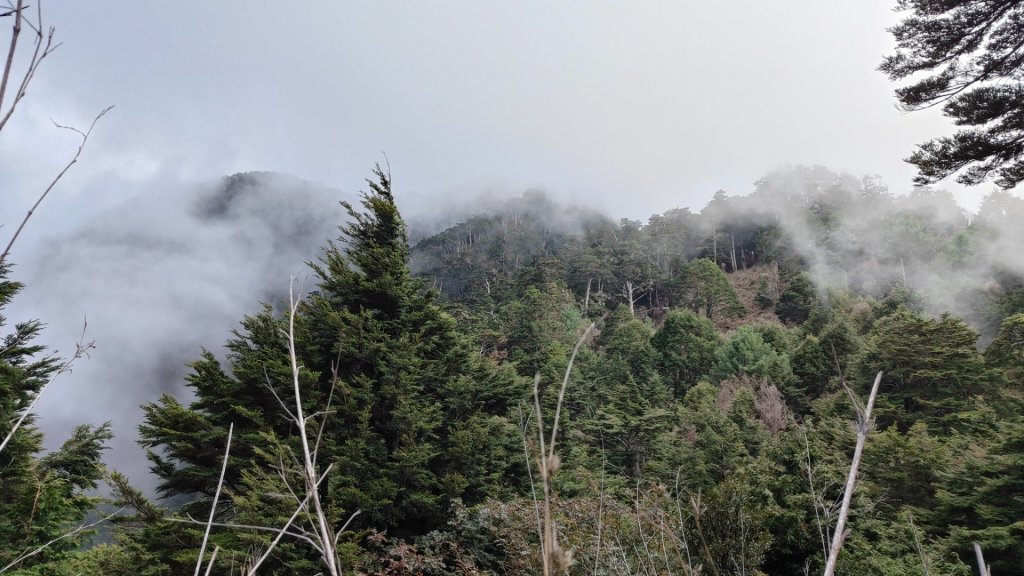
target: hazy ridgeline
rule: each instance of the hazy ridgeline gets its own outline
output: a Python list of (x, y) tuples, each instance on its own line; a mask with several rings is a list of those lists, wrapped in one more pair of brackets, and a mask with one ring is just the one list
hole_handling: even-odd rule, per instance
[(260, 302), (277, 302), (287, 293), (289, 276), (306, 273), (305, 261), (316, 258), (322, 245), (335, 236), (343, 213), (338, 201), (346, 197), (338, 191), (288, 176), (271, 173), (248, 173), (231, 176), (197, 190), (166, 190), (137, 198), (98, 216), (79, 229), (51, 236), (28, 262), (19, 262), (14, 275), (28, 287), (11, 305), (10, 318), (42, 318), (48, 325), (40, 339), (56, 351), (67, 352), (81, 335), (83, 316), (88, 320), (86, 337), (97, 341), (91, 360), (78, 363), (73, 374), (60, 379), (39, 403), (38, 414), (50, 446), (59, 445), (72, 427), (82, 422), (113, 421), (115, 435), (106, 460), (146, 487), (151, 483), (142, 449), (135, 443), (142, 405), (167, 392), (183, 396), (187, 363), (197, 358), (203, 347), (220, 353), (222, 344), (244, 315), (258, 310)]
[[(83, 316), (88, 319), (88, 337), (98, 342), (92, 360), (77, 364), (74, 374), (61, 379), (39, 404), (40, 421), (50, 444), (56, 444), (79, 422), (113, 420), (115, 436), (106, 460), (144, 485), (150, 484), (135, 429), (142, 417), (139, 406), (167, 392), (182, 396), (187, 365), (205, 347), (217, 352), (243, 315), (257, 310), (260, 302), (279, 303), (291, 274), (307, 275), (306, 261), (315, 260), (326, 241), (335, 238), (344, 214), (338, 202), (352, 196), (330, 188), (276, 173), (249, 173), (232, 176), (197, 190), (170, 190), (140, 197), (91, 220), (81, 228), (50, 236), (31, 260), (19, 262), (14, 275), (28, 286), (9, 308), (11, 319), (39, 317), (49, 324), (40, 340), (55, 350), (67, 351), (81, 334)], [(891, 196), (878, 180), (834, 173), (822, 167), (799, 167), (775, 171), (759, 181), (750, 196), (719, 195), (698, 213), (679, 208), (651, 218), (650, 223), (618, 222), (586, 207), (567, 206), (536, 190), (514, 199), (482, 199), (435, 212), (407, 213), (412, 238), (424, 237), (413, 253), (412, 268), (450, 296), (458, 298), (489, 274), (510, 279), (537, 254), (558, 255), (572, 267), (574, 248), (603, 234), (611, 242), (636, 240), (658, 267), (669, 269), (673, 257), (715, 256), (723, 267), (730, 270), (733, 249), (740, 269), (769, 258), (784, 262), (794, 258), (811, 272), (823, 296), (831, 288), (882, 296), (893, 286), (910, 288), (919, 295), (929, 315), (949, 311), (963, 316), (989, 337), (994, 329), (979, 312), (979, 300), (1014, 288), (1024, 272), (1024, 201), (1005, 192), (989, 194), (978, 215), (966, 214), (945, 192), (920, 188), (907, 196)], [(444, 281), (434, 276), (443, 268)]]

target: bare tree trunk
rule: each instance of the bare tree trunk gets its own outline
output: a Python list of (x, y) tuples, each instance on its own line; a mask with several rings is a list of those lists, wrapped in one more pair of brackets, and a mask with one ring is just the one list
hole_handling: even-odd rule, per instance
[(866, 408), (862, 409), (852, 392), (843, 381), (843, 385), (851, 399), (857, 412), (857, 441), (844, 491), (843, 498), (825, 569), (823, 576), (834, 576), (838, 555), (848, 532), (846, 525), (853, 494), (855, 489), (859, 465), (868, 434), (873, 426), (871, 415), (883, 372), (879, 372), (875, 379), (871, 390)]
[(319, 494), (320, 475), (314, 463), (313, 454), (315, 449), (311, 447), (306, 428), (308, 419), (304, 415), (301, 397), (300, 374), (295, 345), (295, 316), (298, 312), (299, 300), (293, 293), (294, 278), (289, 286), (290, 311), (288, 317), (288, 349), (291, 365), (293, 390), (295, 397), (294, 419), (301, 439), (303, 473), (306, 486), (306, 491), (312, 504), (325, 568), (330, 576), (340, 576), (341, 572), (338, 565), (337, 540), (328, 520)]
[(973, 546), (975, 553), (980, 575), (981, 576), (990, 576), (990, 572), (984, 560), (982, 550), (978, 542), (973, 542)]
[(730, 233), (731, 252), (732, 272), (736, 272), (738, 270), (736, 254), (734, 238), (733, 234)]
[(584, 304), (584, 312), (586, 313), (588, 310), (592, 281), (593, 281), (592, 277), (588, 277), (586, 288)]
[(713, 226), (712, 240), (713, 242), (713, 260), (717, 265), (717, 222)]

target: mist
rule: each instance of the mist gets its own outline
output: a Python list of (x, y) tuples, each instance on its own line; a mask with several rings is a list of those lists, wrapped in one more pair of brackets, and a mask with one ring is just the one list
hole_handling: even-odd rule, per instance
[(904, 195), (892, 195), (878, 176), (856, 176), (846, 173), (837, 173), (820, 166), (797, 166), (777, 169), (758, 181), (749, 196), (731, 197), (716, 218), (778, 224), (804, 262), (825, 300), (831, 288), (882, 298), (893, 287), (912, 290), (926, 314), (937, 315), (948, 312), (963, 318), (988, 337), (995, 328), (978, 315), (980, 297), (1002, 294), (1016, 286), (1024, 276), (1024, 226), (1024, 200), (1010, 191), (976, 192), (982, 199), (977, 214), (962, 208), (951, 193), (939, 187), (919, 187)]
[(142, 404), (152, 402), (165, 392), (187, 401), (184, 377), (188, 362), (197, 358), (204, 346), (220, 355), (222, 346), (245, 313), (256, 312), (260, 302), (279, 302), (287, 295), (289, 278), (309, 276), (305, 261), (317, 259), (319, 248), (336, 235), (344, 213), (338, 200), (354, 200), (354, 196), (290, 176), (271, 173), (244, 173), (187, 189), (158, 189), (93, 217), (80, 226), (48, 235), (14, 270), (12, 276), (27, 286), (13, 302), (8, 315), (13, 322), (36, 317), (48, 324), (39, 340), (53, 351), (68, 357), (85, 328), (84, 340), (97, 342), (91, 357), (75, 364), (73, 373), (60, 376), (41, 399), (36, 410), (49, 449), (57, 447), (76, 424), (111, 421), (115, 435), (106, 458), (108, 464), (130, 475), (140, 486), (151, 487), (147, 461), (136, 441)]
[[(115, 435), (106, 461), (148, 490), (154, 486), (142, 450), (136, 443), (141, 406), (169, 393), (187, 402), (186, 367), (205, 348), (223, 357), (222, 347), (244, 315), (256, 311), (261, 302), (280, 303), (286, 296), (290, 277), (309, 278), (308, 260), (314, 260), (347, 217), (338, 200), (358, 201), (356, 195), (294, 177), (270, 172), (247, 172), (201, 185), (158, 189), (89, 218), (83, 225), (43, 236), (12, 276), (28, 286), (9, 308), (12, 321), (39, 318), (48, 324), (41, 339), (52, 351), (68, 355), (82, 334), (97, 345), (90, 358), (76, 364), (73, 373), (59, 377), (36, 408), (49, 449), (58, 446), (76, 424), (112, 421)], [(991, 192), (976, 215), (966, 211), (946, 191), (924, 188), (907, 195), (891, 195), (881, 179), (834, 172), (821, 166), (780, 168), (759, 179), (747, 195), (719, 195), (698, 214), (702, 234), (753, 226), (777, 225), (788, 244), (801, 257), (826, 301), (832, 288), (880, 297), (896, 286), (914, 290), (928, 314), (953, 313), (964, 317), (986, 335), (994, 329), (973, 313), (979, 296), (1003, 293), (1024, 275), (1024, 228), (1024, 200), (1007, 192)], [(475, 216), (530, 220), (537, 249), (543, 251), (544, 237), (582, 237), (587, 227), (602, 222), (613, 227), (617, 217), (546, 192), (528, 191), (520, 196), (490, 190), (426, 202), (398, 200), (413, 242), (423, 241), (425, 247), (460, 242)], [(422, 273), (439, 265), (425, 251), (413, 251), (413, 268)], [(466, 220), (469, 226), (447, 234), (445, 228)], [(477, 236), (478, 249), (491, 238)]]

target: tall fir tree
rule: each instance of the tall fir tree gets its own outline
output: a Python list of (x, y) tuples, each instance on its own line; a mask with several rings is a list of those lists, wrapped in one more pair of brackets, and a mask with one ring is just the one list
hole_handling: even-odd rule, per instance
[[(11, 434), (16, 422), (60, 368), (61, 362), (33, 341), (43, 328), (39, 320), (15, 324), (12, 332), (0, 339), (0, 439), (9, 438), (0, 455), (0, 568), (47, 570), (50, 565), (83, 543), (89, 533), (78, 533), (54, 542), (37, 554), (24, 555), (75, 529), (95, 507), (99, 500), (87, 495), (104, 475), (100, 459), (107, 440), (111, 437), (109, 424), (77, 427), (60, 449), (43, 456), (42, 432), (34, 425), (34, 416), (29, 413), (18, 429)], [(0, 262), (0, 329), (7, 323), (2, 311), (24, 286), (8, 279), (10, 267)]]
[[(470, 504), (507, 490), (517, 482), (516, 433), (506, 416), (511, 402), (520, 396), (520, 381), (511, 371), (498, 369), (476, 353), (435, 301), (435, 295), (409, 274), (406, 228), (392, 197), (390, 177), (378, 167), (361, 204), (363, 211), (343, 202), (351, 221), (340, 228), (340, 240), (329, 244), (319, 262), (312, 265), (317, 283), (295, 313), (295, 343), (305, 413), (314, 415), (311, 434), (322, 426), (323, 440), (318, 449), (320, 471), (333, 467), (321, 493), (335, 530), (356, 510), (363, 511), (349, 528), (388, 530), (394, 535), (416, 536), (445, 525), (450, 506), (458, 499)], [(268, 306), (246, 320), (230, 342), (227, 368), (209, 352), (193, 364), (188, 383), (196, 398), (186, 407), (170, 396), (148, 406), (141, 432), (164, 496), (190, 495), (194, 501), (184, 512), (207, 508), (216, 484), (225, 432), (232, 422), (236, 432), (219, 516), (230, 522), (234, 517), (284, 523), (290, 512), (289, 505), (266, 495), (285, 490), (276, 471), (291, 453), (298, 453), (295, 428), (275, 396), (294, 402), (285, 318)], [(312, 569), (310, 555), (292, 544), (282, 550), (289, 570)], [(237, 549), (265, 542), (266, 538), (225, 536), (222, 542)]]

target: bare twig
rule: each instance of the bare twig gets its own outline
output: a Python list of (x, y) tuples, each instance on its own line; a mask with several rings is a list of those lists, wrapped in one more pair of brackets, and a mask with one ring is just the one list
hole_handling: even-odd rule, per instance
[(922, 562), (923, 576), (930, 576), (930, 568), (928, 558), (918, 535), (918, 531), (914, 523), (912, 513), (909, 517), (909, 522), (915, 547)]
[[(194, 573), (194, 576), (198, 576), (202, 566), (203, 558), (211, 529), (216, 512), (217, 505), (222, 488), (228, 462), (233, 431), (233, 422), (229, 427), (223, 461), (219, 479), (211, 507), (210, 514), (204, 534)], [(213, 557), (209, 562), (213, 563)]]
[(2, 452), (17, 431), (34, 408), (36, 404), (48, 388), (60, 375), (70, 372), (75, 361), (83, 357), (88, 357), (89, 351), (95, 348), (95, 341), (84, 342), (84, 335), (88, 324), (84, 321), (82, 335), (79, 341), (76, 345), (75, 353), (56, 370), (34, 396), (30, 404), (25, 408), (4, 439), (0, 444), (0, 452)]
[[(254, 575), (259, 567), (269, 556), (284, 535), (293, 533), (286, 532), (288, 529), (306, 506), (312, 494), (308, 493), (305, 501), (301, 502), (283, 527), (278, 530), (278, 534), (261, 556), (256, 562), (251, 565), (245, 573), (248, 576)], [(331, 466), (329, 465), (320, 479), (321, 483), (326, 478)]]
[(42, 552), (54, 544), (60, 541), (78, 534), (102, 523), (117, 515), (125, 509), (124, 506), (113, 512), (95, 521), (78, 527), (57, 537), (38, 547), (22, 554), (0, 569), (0, 574), (4, 573), (13, 567), (30, 558)]
[(203, 576), (210, 576), (216, 557), (219, 551), (219, 546), (215, 546), (215, 547), (211, 555), (211, 557), (206, 570)]
[(866, 408), (861, 410), (856, 402), (854, 406), (857, 411), (857, 440), (856, 445), (843, 495), (843, 499), (828, 556), (823, 576), (833, 576), (835, 571), (838, 556), (844, 541), (848, 534), (846, 525), (853, 494), (855, 489), (858, 470), (866, 439), (873, 425), (871, 415), (883, 373), (879, 372), (874, 381), (869, 397)]
[[(806, 467), (811, 497), (815, 515), (816, 525), (819, 532), (819, 536), (823, 551), (823, 557), (827, 558), (828, 554), (828, 547), (831, 540), (831, 535), (827, 511), (825, 508), (823, 496), (819, 496), (815, 488), (814, 475), (809, 444), (806, 428), (805, 426), (802, 430), (805, 442), (806, 460)], [(823, 513), (825, 517), (823, 520), (822, 515)], [(818, 512), (820, 507), (821, 513)]]
[[(167, 520), (171, 522), (203, 526), (209, 525), (221, 528), (229, 528), (239, 530), (248, 530), (279, 533), (285, 535), (307, 542), (320, 552), (319, 544), (307, 534), (288, 530), (290, 524), (283, 528), (267, 526), (240, 524), (235, 523), (207, 522), (197, 520), (191, 517), (184, 518), (168, 518)], [(305, 506), (306, 502), (302, 501), (299, 506)]]
[[(2, 76), (0, 80), (0, 131), (5, 126), (16, 110), (17, 106), (27, 93), (27, 89), (43, 60), (59, 47), (60, 43), (54, 44), (54, 28), (50, 27), (44, 36), (43, 31), (42, 0), (36, 2), (36, 13), (37, 23), (32, 23), (24, 14), (25, 9), (29, 7), (24, 4), (23, 0), (19, 0), (17, 6), (11, 7), (9, 14), (15, 17), (9, 49), (6, 58)], [(22, 24), (27, 25), (35, 34), (34, 45), (23, 75), (12, 100), (5, 112), (3, 108), (6, 98), (8, 86), (15, 67), (15, 54), (21, 38)]]
[(300, 373), (295, 344), (295, 319), (301, 299), (296, 297), (294, 291), (295, 278), (293, 277), (289, 285), (288, 346), (295, 399), (295, 422), (298, 428), (303, 452), (303, 463), (306, 488), (314, 509), (324, 562), (330, 576), (340, 576), (339, 559), (334, 544), (335, 540), (319, 496), (319, 478), (312, 456), (312, 451), (306, 428), (307, 424), (303, 414), (300, 381)]
[[(57, 124), (55, 125), (60, 128), (72, 130), (81, 136), (81, 141), (77, 150), (71, 159), (53, 179), (26, 214), (10, 239), (0, 257), (0, 265), (6, 260), (14, 244), (26, 225), (42, 202), (58, 183), (78, 160), (87, 143), (89, 137), (96, 124), (114, 106), (109, 106), (100, 112), (93, 120), (88, 129), (84, 131)], [(1, 130), (4, 122), (0, 122)]]

